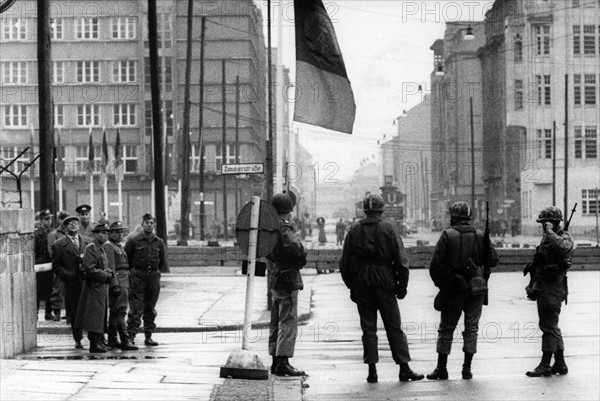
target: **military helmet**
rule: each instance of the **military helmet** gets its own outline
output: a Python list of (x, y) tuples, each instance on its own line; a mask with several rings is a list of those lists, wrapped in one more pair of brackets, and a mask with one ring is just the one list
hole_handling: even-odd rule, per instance
[(288, 194), (284, 193), (279, 193), (274, 195), (271, 201), (271, 205), (275, 208), (278, 214), (286, 214), (292, 212), (293, 208), (293, 200)]
[(563, 220), (562, 213), (560, 209), (554, 206), (550, 206), (543, 209), (539, 214), (536, 222), (540, 223), (553, 221), (555, 222), (559, 222)]
[(472, 216), (472, 210), (468, 203), (463, 201), (459, 201), (452, 204), (449, 209), (448, 213), (449, 213), (451, 217), (456, 217), (465, 219), (470, 220)]
[(380, 195), (376, 194), (368, 194), (365, 198), (363, 202), (363, 212), (383, 212), (385, 203), (383, 199)]

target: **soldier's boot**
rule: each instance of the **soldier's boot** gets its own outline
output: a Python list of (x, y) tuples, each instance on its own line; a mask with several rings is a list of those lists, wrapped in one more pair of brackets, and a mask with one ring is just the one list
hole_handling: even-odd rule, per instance
[(568, 374), (568, 368), (565, 362), (564, 357), (564, 350), (557, 350), (555, 353), (555, 363), (552, 365), (551, 370), (553, 374), (557, 374), (562, 375)]
[(282, 356), (279, 365), (277, 366), (276, 373), (277, 376), (304, 376), (305, 372), (297, 369), (295, 368), (291, 365), (289, 363), (288, 357), (286, 357)]
[(145, 342), (144, 340), (145, 345), (150, 346), (158, 346), (159, 344), (159, 343), (153, 340), (152, 337), (152, 333), (147, 332), (146, 334), (145, 332)]
[(132, 345), (135, 345), (135, 341), (136, 333), (132, 332), (127, 332), (127, 335), (129, 340)]
[(552, 352), (543, 352), (542, 360), (538, 366), (534, 370), (526, 372), (526, 375), (530, 377), (539, 377), (543, 376), (545, 377), (552, 376), (552, 369), (550, 366), (550, 361), (552, 356)]
[(281, 360), (281, 357), (277, 356), (273, 356), (272, 359), (272, 364), (270, 370), (271, 374), (276, 374), (277, 370), (277, 368)]
[(101, 345), (100, 339), (102, 338), (102, 334), (93, 333), (89, 333), (88, 336), (90, 341), (90, 345), (89, 352), (92, 353), (106, 353), (107, 349)]
[(408, 363), (401, 363), (400, 366), (399, 377), (399, 381), (404, 382), (412, 381), (416, 381), (424, 379), (424, 375), (422, 374), (418, 374), (415, 372), (410, 368)]
[(52, 321), (60, 321), (61, 315), (61, 309), (54, 309), (53, 312), (54, 313)]
[(117, 326), (115, 325), (109, 325), (108, 328), (108, 344), (107, 344), (109, 348), (116, 349), (121, 348), (121, 341), (120, 343), (117, 336), (118, 334)]
[(426, 376), (428, 380), (447, 380), (448, 378), (447, 364), (448, 354), (438, 353), (438, 362), (436, 367), (433, 372)]
[(121, 347), (120, 345), (121, 350), (126, 351), (134, 351), (140, 349), (132, 343), (128, 337), (126, 329), (127, 328), (123, 325), (119, 325), (121, 326), (117, 326), (117, 327), (121, 342)]
[(368, 374), (367, 379), (366, 379), (368, 383), (378, 383), (378, 377), (377, 373), (376, 364), (374, 363), (369, 363), (368, 366)]
[(462, 368), (462, 379), (466, 380), (470, 380), (473, 376), (471, 370), (471, 364), (474, 354), (472, 353), (466, 353), (465, 351), (465, 357), (464, 362)]

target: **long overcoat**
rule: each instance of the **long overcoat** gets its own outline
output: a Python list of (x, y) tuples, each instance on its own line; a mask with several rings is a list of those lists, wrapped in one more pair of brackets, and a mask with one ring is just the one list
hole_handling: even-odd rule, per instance
[(52, 245), (52, 253), (53, 257), (52, 268), (54, 273), (65, 282), (65, 303), (66, 315), (73, 320), (75, 319), (79, 302), (83, 278), (81, 268), (84, 249), (89, 243), (89, 238), (79, 235), (79, 248), (66, 236), (55, 241)]

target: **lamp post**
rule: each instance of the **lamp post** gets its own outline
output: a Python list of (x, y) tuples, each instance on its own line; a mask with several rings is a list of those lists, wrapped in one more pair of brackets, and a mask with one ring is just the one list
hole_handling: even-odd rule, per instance
[[(470, 123), (471, 145), (471, 206), (474, 213), (477, 209), (475, 203), (475, 161), (474, 138), (474, 134), (473, 111), (473, 98), (471, 95), (469, 100), (470, 108)], [(475, 214), (473, 218), (475, 221)]]

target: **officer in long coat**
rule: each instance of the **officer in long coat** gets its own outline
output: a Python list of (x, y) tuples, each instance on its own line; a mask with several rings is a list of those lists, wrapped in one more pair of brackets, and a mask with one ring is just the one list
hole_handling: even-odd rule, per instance
[[(48, 208), (39, 212), (39, 220), (40, 224), (36, 229), (34, 233), (35, 264), (44, 264), (52, 262), (50, 255), (48, 245), (48, 234), (53, 230), (51, 229), (53, 215)], [(53, 275), (51, 270), (36, 272), (36, 279), (37, 307), (39, 310), (40, 301), (44, 301), (45, 305), (45, 320), (52, 320), (52, 312), (51, 299)]]
[[(485, 244), (484, 233), (469, 224), (472, 214), (472, 210), (466, 202), (455, 202), (449, 209), (451, 227), (443, 231), (437, 244), (429, 268), (430, 275), (434, 283), (440, 290), (433, 307), (441, 312), (441, 320), (438, 331), (436, 350), (438, 354), (438, 360), (436, 368), (426, 377), (430, 380), (448, 380), (447, 360), (451, 350), (454, 331), (462, 314), (464, 313), (463, 351), (464, 355), (464, 362), (462, 368), (462, 378), (467, 380), (472, 378), (471, 366), (473, 357), (477, 350), (478, 326), (482, 311), (485, 294), (473, 294), (467, 280), (478, 273), (487, 274), (483, 270), (483, 263), (487, 261), (490, 268), (498, 265), (498, 257), (494, 248), (489, 241)], [(487, 256), (485, 249), (489, 250)]]
[[(115, 272), (115, 276), (109, 287), (109, 312), (108, 335), (108, 346), (125, 350), (138, 350), (137, 346), (131, 344), (127, 333), (126, 316), (128, 308), (128, 296), (130, 284), (129, 273), (129, 266), (127, 256), (121, 244), (125, 228), (121, 221), (116, 221), (110, 224), (110, 228), (111, 232), (108, 240), (104, 245), (107, 257), (109, 268)], [(119, 342), (117, 338), (117, 332), (121, 341)]]
[(103, 334), (106, 330), (106, 324), (108, 300), (108, 286), (114, 277), (114, 273), (108, 267), (108, 263), (105, 251), (103, 245), (108, 239), (108, 235), (110, 230), (107, 224), (103, 223), (95, 226), (92, 230), (94, 237), (93, 242), (87, 245), (84, 251), (83, 260), (84, 281), (79, 302), (77, 314), (75, 320), (75, 327), (88, 331), (88, 338), (90, 342), (90, 353), (106, 353), (107, 349), (102, 343)]
[[(542, 332), (542, 358), (540, 364), (533, 370), (525, 374), (530, 377), (550, 376), (554, 374), (563, 375), (569, 373), (564, 357), (564, 343), (561, 330), (558, 325), (562, 302), (566, 301), (568, 289), (566, 274), (571, 265), (572, 250), (574, 245), (571, 235), (560, 226), (563, 217), (560, 209), (552, 206), (542, 210), (536, 221), (542, 225), (543, 237), (535, 252), (533, 262), (530, 266), (533, 281), (527, 289), (529, 298), (536, 300), (539, 319), (539, 327)], [(551, 358), (554, 353), (555, 359), (554, 365), (550, 366)]]
[(64, 230), (66, 235), (56, 241), (52, 244), (53, 266), (53, 273), (63, 281), (65, 294), (64, 296), (66, 315), (71, 326), (76, 348), (84, 348), (81, 344), (82, 337), (82, 333), (81, 329), (74, 326), (75, 318), (77, 313), (83, 280), (83, 268), (82, 264), (84, 251), (89, 243), (89, 238), (78, 234), (79, 226), (79, 218), (76, 216), (68, 216), (63, 221)]
[(357, 305), (362, 332), (363, 360), (369, 367), (367, 382), (378, 383), (376, 366), (378, 362), (377, 311), (381, 314), (393, 359), (400, 366), (399, 379), (401, 382), (422, 380), (424, 375), (415, 373), (409, 366), (410, 356), (407, 338), (401, 327), (401, 317), (396, 297), (402, 299), (406, 296), (409, 274), (408, 259), (399, 232), (390, 221), (382, 218), (384, 202), (381, 196), (376, 194), (370, 194), (363, 200), (363, 210), (367, 217), (352, 225), (346, 237), (339, 266), (345, 284), (351, 290), (350, 297)]

